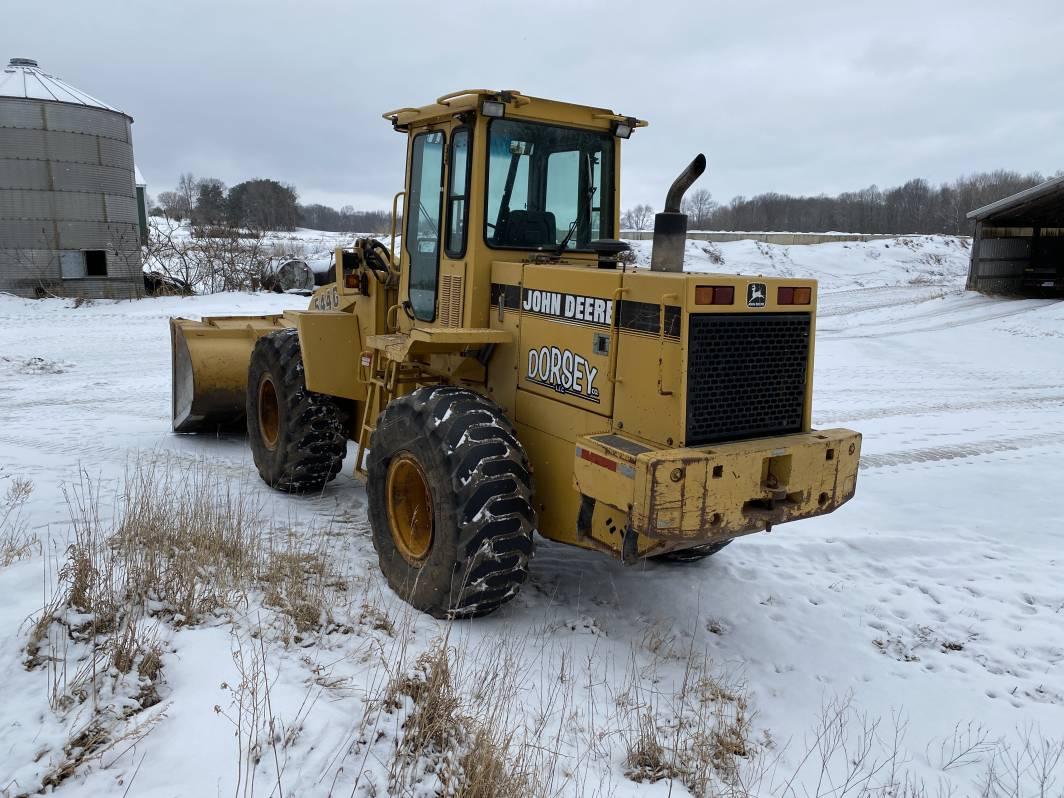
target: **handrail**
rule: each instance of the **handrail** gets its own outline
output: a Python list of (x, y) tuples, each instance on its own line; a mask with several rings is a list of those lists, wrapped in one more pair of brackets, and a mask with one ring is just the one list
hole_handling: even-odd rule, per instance
[(621, 381), (616, 377), (617, 357), (617, 351), (619, 343), (620, 325), (619, 303), (623, 294), (629, 292), (630, 288), (620, 287), (615, 290), (612, 295), (612, 323), (610, 347), (607, 375), (607, 379), (612, 385)]
[[(396, 193), (393, 198), (392, 209), (391, 228), (389, 250), (392, 265), (393, 265), (397, 274), (399, 271), (399, 266), (396, 257), (395, 247), (397, 220), (398, 200), (400, 196), (405, 196), (406, 192), (403, 190)], [(405, 209), (405, 198), (404, 200), (404, 211)]]
[(487, 94), (494, 95), (500, 93), (496, 90), (492, 89), (464, 89), (443, 95), (436, 99), (436, 103), (442, 105), (449, 105), (451, 100), (467, 95), (478, 95)]
[(641, 120), (633, 117), (629, 117), (619, 114), (610, 112), (606, 113), (598, 113), (592, 114), (592, 119), (600, 119), (628, 123), (634, 128), (639, 128), (646, 127), (650, 124), (645, 120)]
[(398, 117), (399, 114), (410, 112), (419, 112), (420, 109), (413, 107), (402, 107), (382, 114), (382, 119), (391, 120)]
[(659, 313), (659, 353), (658, 376), (658, 394), (664, 396), (672, 396), (673, 390), (665, 390), (664, 385), (664, 352), (665, 334), (666, 300), (669, 299), (679, 300), (679, 295), (672, 293), (661, 295)]

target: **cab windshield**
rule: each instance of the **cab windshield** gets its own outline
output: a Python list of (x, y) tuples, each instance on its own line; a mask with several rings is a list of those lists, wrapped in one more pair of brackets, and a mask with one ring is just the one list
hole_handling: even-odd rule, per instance
[(521, 121), (498, 119), (492, 121), (489, 129), (488, 176), (485, 238), (489, 246), (502, 248), (559, 250), (587, 250), (592, 240), (613, 237), (614, 137), (610, 134)]

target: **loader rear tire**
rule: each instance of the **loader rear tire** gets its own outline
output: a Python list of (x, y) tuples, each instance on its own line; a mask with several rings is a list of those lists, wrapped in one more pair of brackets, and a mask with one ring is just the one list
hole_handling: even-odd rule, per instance
[(700, 561), (715, 554), (731, 543), (731, 539), (719, 542), (706, 544), (654, 556), (650, 559), (657, 561), (676, 563), (690, 563)]
[(257, 341), (250, 360), (246, 410), (248, 437), (255, 464), (263, 480), (276, 489), (293, 494), (320, 491), (340, 471), (347, 448), (347, 421), (345, 409), (334, 398), (306, 390), (303, 362), (297, 330), (283, 329), (263, 336)]
[(432, 386), (419, 389), (388, 404), (380, 416), (369, 448), (367, 489), (373, 541), (383, 573), (392, 589), (413, 607), (439, 618), (473, 617), (489, 614), (514, 597), (527, 578), (535, 519), (532, 482), (527, 456), (499, 406), (472, 391), (449, 386)]

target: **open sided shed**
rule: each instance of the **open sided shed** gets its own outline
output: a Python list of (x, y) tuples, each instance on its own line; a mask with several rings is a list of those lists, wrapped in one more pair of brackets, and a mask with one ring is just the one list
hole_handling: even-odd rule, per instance
[(970, 268), (967, 289), (995, 293), (1009, 293), (1029, 295), (1064, 295), (1064, 177), (1059, 177), (973, 211), (966, 216), (975, 222)]

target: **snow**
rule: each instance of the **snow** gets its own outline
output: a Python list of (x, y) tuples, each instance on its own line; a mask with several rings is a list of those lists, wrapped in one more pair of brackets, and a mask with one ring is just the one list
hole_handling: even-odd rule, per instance
[[(293, 742), (280, 753), (284, 795), (371, 795), (369, 784), (384, 785), (403, 713), (377, 715), (369, 703), (396, 664), (410, 663), (440, 635), (465, 655), (462, 675), (472, 692), (497, 668), (520, 676), (519, 721), (542, 725), (543, 748), (558, 752), (555, 787), (558, 795), (679, 796), (690, 794), (677, 782), (638, 783), (625, 778), (624, 704), (632, 680), (665, 708), (670, 687), (682, 679), (687, 652), (707, 653), (715, 669), (746, 685), (754, 714), (753, 735), (774, 765), (759, 794), (777, 796), (794, 773), (793, 795), (816, 795), (820, 765), (802, 764), (825, 707), (845, 705), (857, 716), (883, 721), (877, 736), (889, 743), (896, 723), (904, 727), (899, 765), (933, 789), (944, 783), (958, 796), (978, 793), (986, 756), (949, 763), (957, 726), (1016, 745), (1028, 729), (1056, 739), (1064, 735), (1064, 510), (1053, 493), (1064, 469), (1064, 302), (994, 299), (963, 291), (968, 242), (942, 236), (803, 246), (689, 242), (687, 267), (702, 272), (779, 274), (820, 279), (814, 406), (815, 427), (847, 426), (865, 434), (857, 497), (835, 513), (739, 540), (703, 563), (682, 567), (648, 563), (628, 568), (597, 554), (539, 541), (530, 581), (506, 609), (486, 619), (448, 624), (407, 612), (378, 574), (368, 529), (365, 491), (352, 477), (354, 446), (341, 476), (318, 497), (276, 495), (259, 483), (243, 438), (175, 436), (170, 430), (168, 317), (268, 313), (305, 306), (305, 297), (235, 294), (88, 303), (0, 297), (0, 497), (16, 476), (35, 483), (24, 513), (44, 552), (0, 569), (0, 796), (37, 788), (48, 763), (59, 760), (73, 721), (48, 707), (49, 668), (24, 668), (30, 623), (47, 599), (71, 532), (66, 496), (86, 472), (112, 497), (131, 461), (145, 454), (203, 462), (255, 494), (275, 523), (328, 527), (332, 559), (352, 587), (332, 626), (296, 644), (274, 635), (273, 613), (257, 598), (233, 616), (186, 628), (159, 627), (164, 650), (160, 703), (137, 716), (159, 722), (138, 744), (85, 765), (55, 788), (60, 796), (237, 794), (242, 737), (236, 736), (241, 660), (262, 651), (273, 707)], [(246, 795), (278, 795), (275, 757), (267, 744)], [(649, 262), (649, 242), (633, 242), (640, 263)], [(367, 743), (361, 724), (367, 718), (377, 733)], [(323, 234), (299, 230), (303, 240), (318, 241)]]

